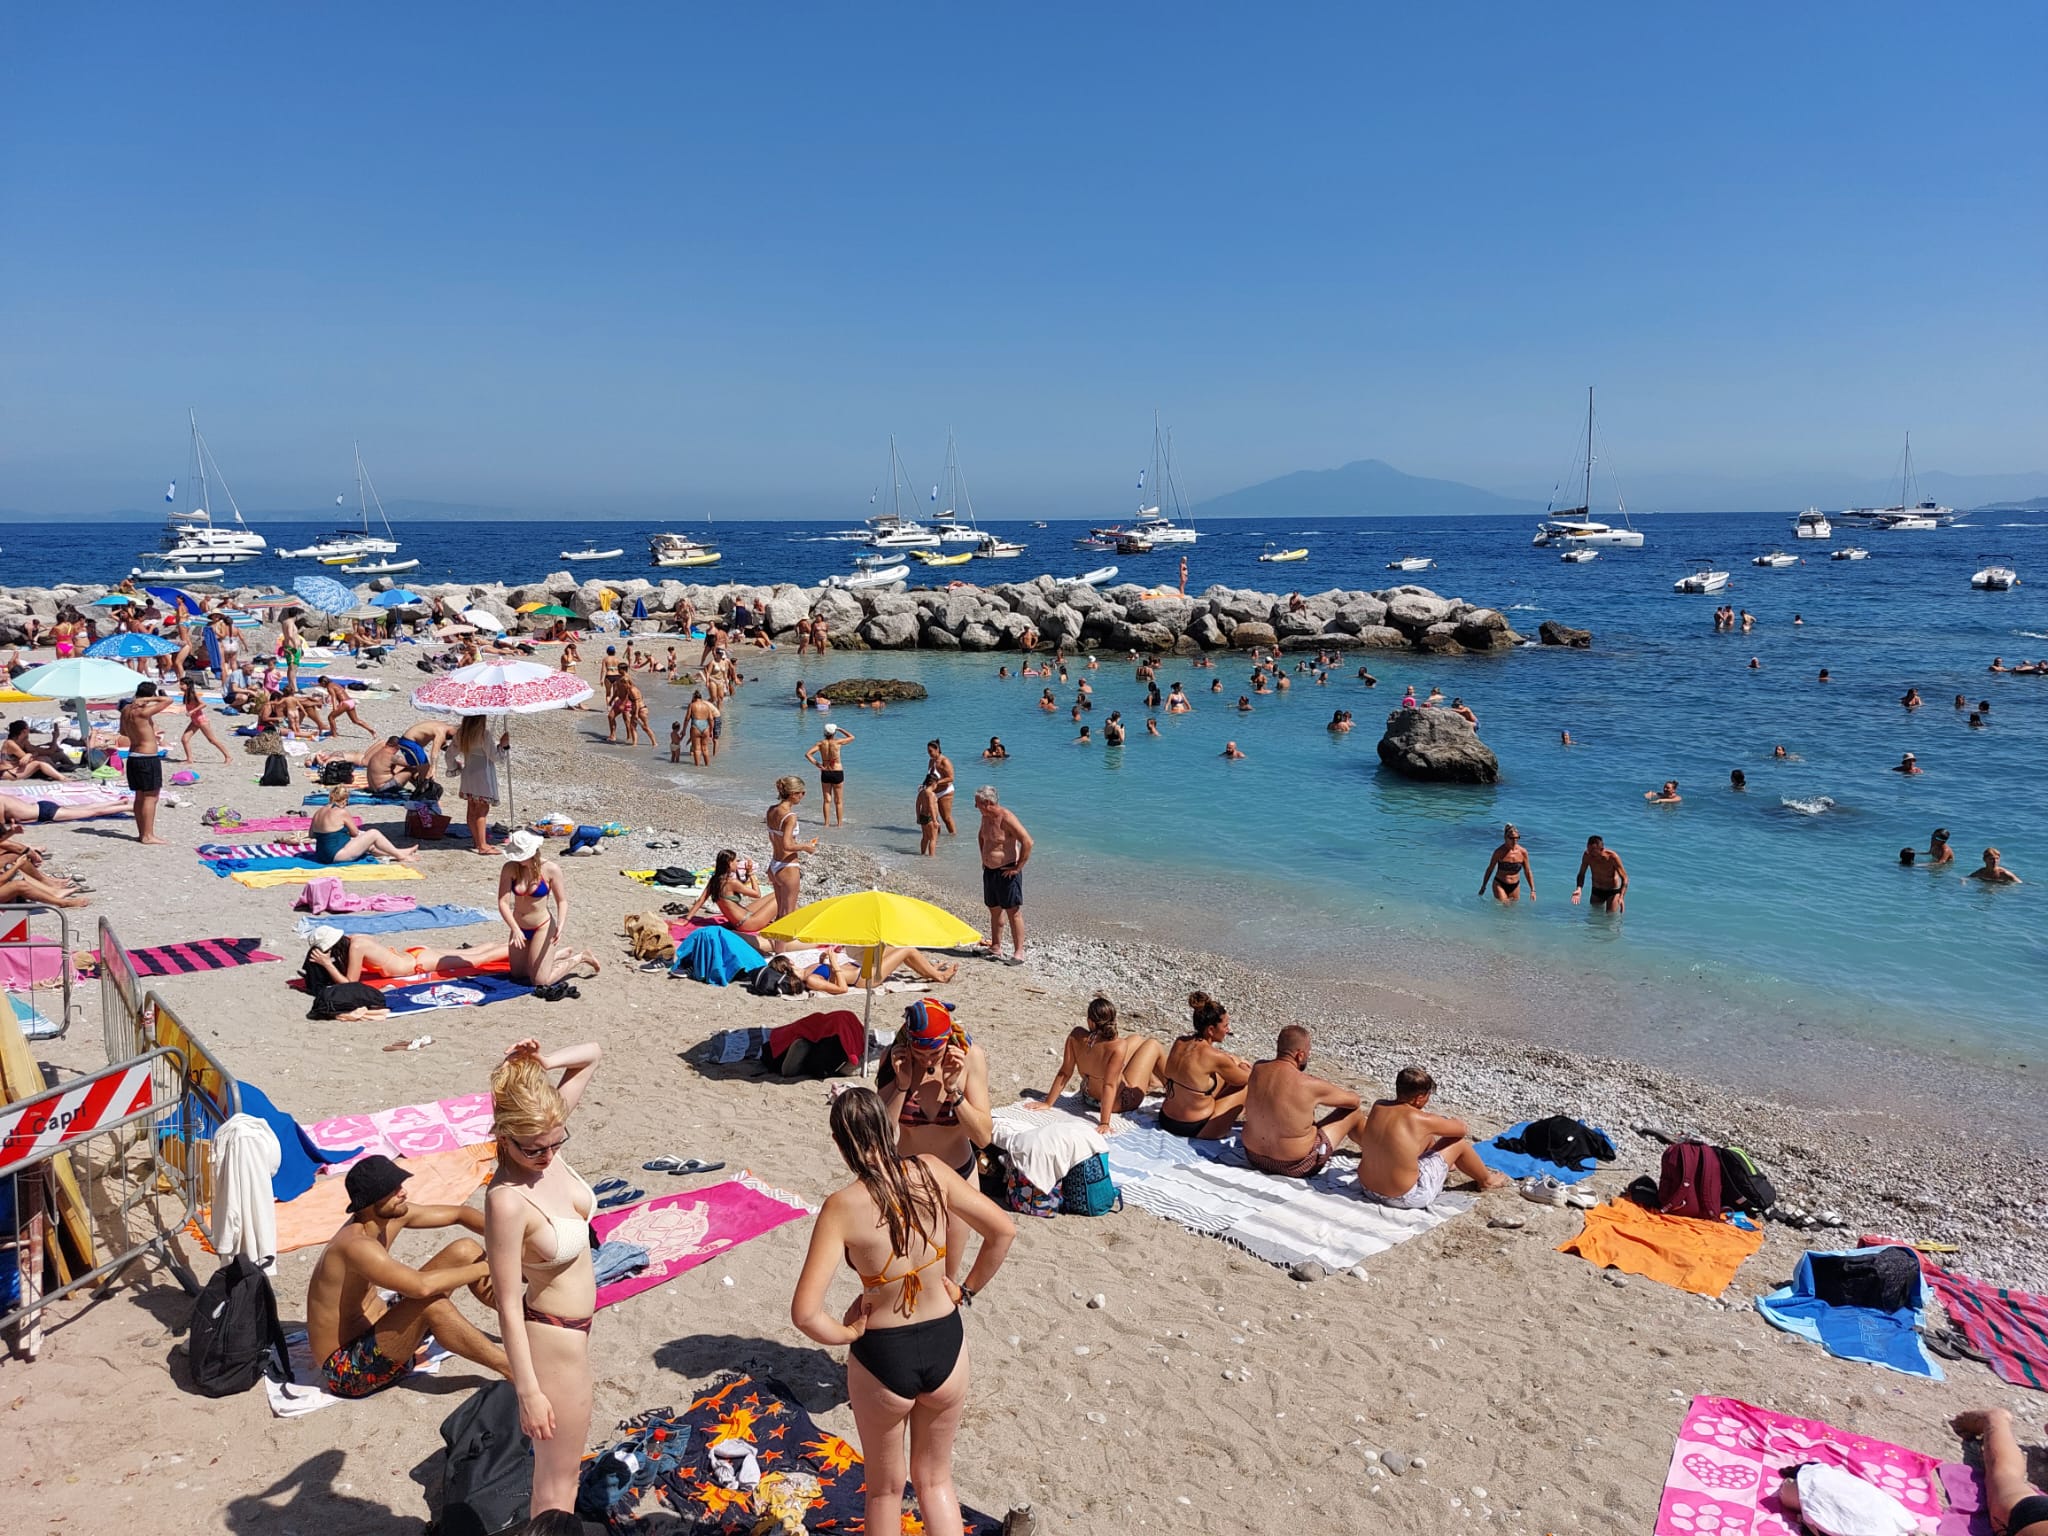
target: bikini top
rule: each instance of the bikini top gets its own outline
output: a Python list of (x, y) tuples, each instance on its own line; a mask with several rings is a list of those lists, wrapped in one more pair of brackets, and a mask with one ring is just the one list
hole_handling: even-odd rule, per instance
[(919, 1127), (928, 1125), (939, 1126), (958, 1126), (957, 1102), (941, 1099), (936, 1116), (928, 1116), (915, 1091), (907, 1094), (899, 1113), (899, 1126)]
[(913, 1316), (923, 1287), (922, 1272), (946, 1259), (945, 1247), (935, 1245), (932, 1257), (923, 1264), (909, 1268), (899, 1275), (889, 1275), (886, 1267), (881, 1275), (868, 1276), (856, 1270), (864, 1289), (871, 1289), (899, 1280), (903, 1282), (896, 1310), (899, 1316)]
[(551, 1226), (553, 1239), (552, 1257), (545, 1260), (524, 1259), (525, 1267), (536, 1270), (557, 1271), (567, 1268), (579, 1256), (589, 1251), (589, 1217), (595, 1209), (595, 1197), (587, 1183), (575, 1170), (564, 1163), (562, 1167), (581, 1189), (588, 1205), (571, 1200), (581, 1213), (576, 1216), (556, 1216), (545, 1211), (527, 1194), (528, 1200)]

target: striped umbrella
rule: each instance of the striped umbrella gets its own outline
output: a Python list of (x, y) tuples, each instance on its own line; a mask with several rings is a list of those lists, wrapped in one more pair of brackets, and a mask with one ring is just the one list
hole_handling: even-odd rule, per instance
[(302, 576), (292, 582), (292, 591), (310, 607), (317, 611), (331, 616), (341, 614), (356, 606), (356, 598), (349, 589), (333, 579), (322, 576)]
[[(590, 698), (595, 690), (580, 677), (528, 662), (491, 662), (462, 668), (413, 690), (413, 706), (425, 712), (463, 716), (533, 714), (564, 708)], [(509, 762), (506, 773), (508, 813), (516, 824), (516, 808)]]

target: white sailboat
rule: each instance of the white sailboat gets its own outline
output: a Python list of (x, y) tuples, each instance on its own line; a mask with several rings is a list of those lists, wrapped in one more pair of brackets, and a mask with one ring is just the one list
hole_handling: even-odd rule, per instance
[[(1141, 470), (1138, 482), (1140, 504), (1127, 528), (1121, 525), (1091, 530), (1092, 541), (1077, 541), (1077, 547), (1108, 548), (1127, 553), (1145, 553), (1157, 548), (1193, 546), (1200, 535), (1186, 519), (1172, 471), (1170, 433), (1163, 430), (1155, 413), (1153, 457), (1150, 472), (1155, 504), (1144, 505), (1147, 471)], [(1177, 521), (1164, 510), (1169, 505), (1182, 521)]]
[[(938, 533), (914, 520), (904, 518), (901, 511), (901, 492), (905, 473), (893, 434), (889, 438), (891, 500), (889, 510), (872, 515), (867, 520), (871, 530), (865, 540), (871, 547), (891, 549), (940, 548), (942, 541)], [(936, 501), (937, 489), (935, 485), (932, 498)]]
[[(354, 446), (356, 481), (358, 492), (360, 525), (358, 529), (339, 529), (333, 537), (296, 550), (277, 550), (279, 558), (312, 558), (327, 563), (350, 563), (374, 555), (395, 555), (400, 548), (362, 460), (359, 443)], [(381, 538), (371, 531), (370, 511), (373, 504), (384, 532)], [(336, 506), (345, 506), (345, 498), (336, 496)]]
[[(196, 425), (196, 411), (189, 413), (191, 444), (189, 479), (197, 482), (198, 505), (186, 511), (170, 511), (159, 547), (168, 557), (165, 564), (174, 566), (239, 564), (260, 557), (267, 551), (266, 539), (246, 526), (234, 498)], [(217, 481), (233, 519), (233, 527), (215, 525), (210, 490)], [(172, 481), (164, 499), (175, 507), (178, 486)]]
[[(971, 555), (983, 544), (985, 536), (978, 527), (971, 499), (958, 460), (955, 433), (949, 428), (945, 465), (942, 474), (945, 510), (934, 516), (932, 524), (942, 546), (964, 546)], [(940, 486), (934, 486), (933, 499), (937, 503)]]
[(1953, 523), (1954, 510), (1934, 500), (1917, 498), (1912, 466), (1909, 431), (1905, 436), (1900, 471), (1900, 495), (1897, 504), (1880, 508), (1872, 507), (1848, 509), (1839, 514), (1843, 520), (1873, 526), (1886, 531), (1933, 531)]
[(1568, 547), (1589, 546), (1623, 548), (1642, 548), (1646, 537), (1629, 523), (1624, 505), (1616, 501), (1625, 526), (1618, 528), (1591, 517), (1591, 473), (1594, 462), (1594, 388), (1589, 386), (1581, 505), (1552, 513), (1540, 523), (1532, 542), (1535, 547), (1563, 546)]

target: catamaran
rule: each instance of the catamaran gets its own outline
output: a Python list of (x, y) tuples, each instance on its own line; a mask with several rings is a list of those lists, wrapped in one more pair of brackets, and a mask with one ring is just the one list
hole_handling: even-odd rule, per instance
[[(190, 478), (197, 481), (199, 505), (187, 511), (170, 511), (159, 547), (173, 566), (237, 564), (263, 556), (267, 548), (266, 539), (247, 528), (227, 484), (196, 426), (196, 411), (189, 414), (191, 443)], [(211, 501), (211, 485), (217, 481), (233, 518), (233, 528), (214, 525)], [(165, 501), (175, 506), (178, 488), (174, 480), (165, 493)]]
[(1589, 386), (1581, 505), (1561, 511), (1553, 510), (1540, 524), (1532, 542), (1535, 547), (1566, 546), (1592, 546), (1622, 548), (1642, 548), (1646, 537), (1629, 524), (1625, 507), (1616, 499), (1625, 527), (1618, 528), (1591, 517), (1591, 473), (1594, 463), (1594, 388)]
[[(362, 461), (358, 442), (354, 450), (360, 519), (360, 529), (340, 529), (330, 538), (296, 550), (277, 550), (279, 558), (312, 558), (327, 563), (351, 563), (375, 555), (395, 555), (400, 547), (394, 536), (388, 519)], [(383, 537), (372, 534), (369, 513), (373, 504), (384, 529)], [(345, 498), (337, 495), (335, 505), (345, 506)]]
[(1847, 509), (1837, 515), (1844, 521), (1872, 526), (1888, 531), (1933, 531), (1953, 523), (1955, 515), (1953, 509), (1931, 499), (1917, 499), (1911, 459), (1910, 433), (1906, 433), (1900, 469), (1900, 498), (1896, 504), (1881, 508), (1871, 507)]
[(1169, 503), (1182, 519), (1188, 515), (1180, 503), (1170, 459), (1170, 434), (1162, 429), (1155, 412), (1153, 458), (1150, 473), (1153, 492), (1158, 499), (1152, 506), (1144, 505), (1147, 471), (1141, 470), (1138, 481), (1140, 504), (1127, 528), (1121, 525), (1091, 529), (1091, 541), (1076, 540), (1076, 547), (1113, 549), (1123, 553), (1143, 553), (1159, 547), (1194, 545), (1200, 535), (1189, 523), (1176, 521), (1163, 510)]
[[(884, 549), (939, 548), (943, 542), (939, 533), (901, 515), (901, 490), (906, 475), (892, 434), (889, 440), (891, 501), (889, 510), (871, 515), (867, 520), (870, 530), (865, 540), (873, 548)], [(935, 502), (938, 488), (934, 485), (933, 496)]]

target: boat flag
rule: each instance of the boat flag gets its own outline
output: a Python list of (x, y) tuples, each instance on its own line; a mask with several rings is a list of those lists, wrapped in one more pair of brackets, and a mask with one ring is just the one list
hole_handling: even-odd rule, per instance
[(935, 505), (938, 498), (938, 486), (934, 484), (931, 489), (930, 500)]
[(1144, 489), (1146, 471), (1141, 468), (1137, 483), (1137, 489), (1141, 491)]
[(345, 501), (344, 496), (338, 494), (335, 498), (335, 503), (338, 507), (344, 505)]
[(176, 482), (172, 481), (167, 488), (164, 499), (167, 503), (171, 503), (175, 501)]

